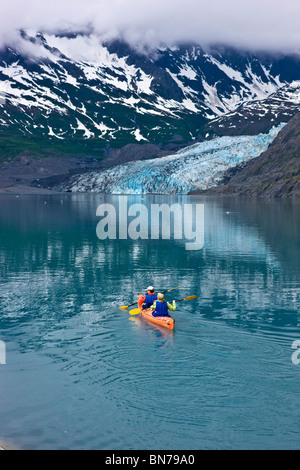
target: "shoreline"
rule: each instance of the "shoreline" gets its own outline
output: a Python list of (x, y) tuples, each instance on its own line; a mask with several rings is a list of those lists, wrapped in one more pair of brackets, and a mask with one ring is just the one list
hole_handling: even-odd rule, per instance
[[(225, 198), (257, 200), (282, 200), (299, 201), (299, 196), (290, 194), (291, 195), (272, 196), (265, 194), (253, 195), (255, 194), (242, 194), (231, 192), (223, 192), (219, 190), (212, 191), (206, 190), (201, 191), (195, 190), (185, 194), (179, 194), (182, 196), (190, 196), (208, 198)], [(81, 192), (57, 191), (45, 188), (26, 185), (12, 185), (5, 187), (0, 187), (0, 196), (7, 195), (14, 195), (18, 196), (23, 195), (38, 195), (43, 196), (56, 195), (64, 196), (62, 195), (83, 194), (94, 194), (92, 195), (109, 194), (107, 193), (96, 193), (87, 191)], [(139, 196), (156, 195), (160, 195), (167, 196), (168, 194), (144, 193), (146, 194), (138, 194)], [(130, 196), (131, 194), (124, 193), (119, 195)], [(171, 197), (173, 194), (169, 194)]]
[(10, 186), (2, 188), (0, 186), (0, 195), (46, 195), (57, 194), (55, 195), (62, 194), (66, 194), (68, 193), (64, 193), (47, 189), (45, 188), (41, 188), (30, 186), (16, 186), (12, 185), (14, 186)]

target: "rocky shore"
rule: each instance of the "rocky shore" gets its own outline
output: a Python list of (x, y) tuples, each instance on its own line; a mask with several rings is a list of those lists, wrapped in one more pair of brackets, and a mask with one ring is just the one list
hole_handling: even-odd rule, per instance
[(285, 126), (271, 145), (265, 152), (245, 165), (230, 172), (225, 175), (223, 184), (205, 191), (195, 191), (190, 194), (243, 196), (273, 198), (300, 198), (300, 112)]
[(74, 175), (78, 175), (96, 170), (102, 170), (132, 161), (139, 160), (145, 160), (172, 154), (173, 148), (163, 149), (159, 146), (150, 144), (139, 145), (135, 144), (129, 144), (121, 149), (108, 150), (105, 158), (85, 157), (79, 157), (64, 155), (60, 156), (38, 157), (34, 156), (27, 151), (23, 152), (13, 160), (0, 164), (0, 193), (21, 193), (25, 194), (46, 193), (53, 193), (53, 187), (57, 187)]

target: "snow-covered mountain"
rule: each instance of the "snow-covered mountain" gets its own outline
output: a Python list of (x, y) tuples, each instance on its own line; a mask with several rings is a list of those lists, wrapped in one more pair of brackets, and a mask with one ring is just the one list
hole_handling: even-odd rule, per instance
[[(221, 120), (231, 116), (234, 121), (231, 125), (232, 134), (240, 134), (237, 116), (244, 112), (244, 122), (251, 115), (253, 120), (265, 113), (265, 127), (262, 131), (267, 132), (276, 124), (287, 121), (296, 113), (299, 103), (300, 57), (247, 53), (219, 46), (206, 52), (198, 45), (189, 45), (161, 48), (144, 56), (123, 43), (116, 41), (104, 45), (96, 35), (59, 35), (22, 32), (18, 46), (10, 46), (0, 52), (0, 144), (3, 152), (16, 152), (26, 148), (33, 151), (55, 149), (66, 153), (102, 156), (107, 146), (118, 148), (130, 143), (149, 143), (162, 144), (171, 148), (203, 139), (206, 135), (217, 134), (222, 136), (222, 126), (227, 127)], [(269, 109), (270, 115), (261, 109)], [(209, 123), (215, 123), (208, 130)]]
[(271, 125), (275, 126), (288, 121), (300, 111), (300, 81), (295, 81), (290, 84), (284, 86), (264, 100), (248, 102), (235, 110), (208, 122), (205, 127), (206, 139), (210, 136), (227, 136), (239, 134), (244, 135), (255, 135), (269, 131)]

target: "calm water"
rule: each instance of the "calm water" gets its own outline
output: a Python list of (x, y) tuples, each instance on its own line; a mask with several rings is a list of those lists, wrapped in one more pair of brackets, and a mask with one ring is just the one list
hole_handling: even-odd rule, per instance
[[(300, 203), (208, 199), (181, 197), (130, 197), (129, 202), (141, 202), (146, 205), (154, 202), (205, 203), (205, 245), (201, 251), (186, 251), (184, 241), (164, 240), (99, 240), (96, 235), (96, 208), (104, 202), (117, 204), (118, 196), (65, 194), (60, 196), (0, 196), (0, 339), (6, 343), (6, 365), (0, 365), (0, 442), (22, 449), (232, 449), (300, 449), (300, 366), (292, 363), (292, 343), (300, 338)], [(117, 306), (135, 302), (136, 294), (151, 284), (162, 290), (179, 286), (167, 299), (198, 295), (197, 300), (182, 303), (175, 314), (176, 326), (174, 332), (158, 328), (121, 310)]]

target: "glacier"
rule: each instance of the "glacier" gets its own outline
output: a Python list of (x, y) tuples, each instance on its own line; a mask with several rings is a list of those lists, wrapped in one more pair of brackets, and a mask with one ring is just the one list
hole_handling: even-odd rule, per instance
[(261, 134), (254, 136), (225, 136), (216, 138), (186, 147), (174, 154), (160, 158), (143, 161), (136, 161), (121, 165), (99, 172), (92, 172), (72, 177), (69, 183), (63, 188), (56, 188), (61, 190), (73, 192), (88, 192), (114, 194), (187, 194), (191, 191), (199, 189), (204, 190), (216, 186), (222, 182), (225, 172), (258, 156), (266, 150), (286, 124), (282, 124), (272, 128), (268, 134)]

